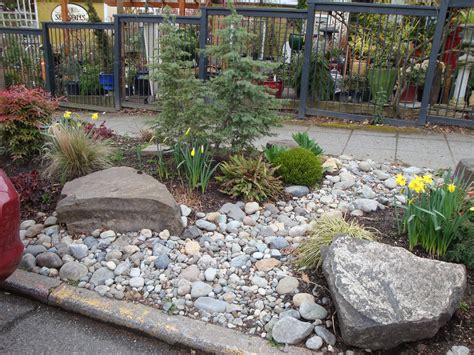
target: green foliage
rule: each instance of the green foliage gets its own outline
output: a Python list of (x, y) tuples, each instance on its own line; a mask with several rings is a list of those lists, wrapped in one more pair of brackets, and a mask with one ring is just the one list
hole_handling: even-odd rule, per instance
[[(330, 74), (328, 59), (321, 54), (313, 53), (311, 57), (309, 73), (309, 77), (308, 94), (314, 98), (321, 100), (326, 100), (330, 98), (334, 91), (334, 81)], [(299, 97), (300, 93), (303, 68), (304, 56), (296, 56), (296, 60), (293, 64), (293, 71), (295, 74), (293, 81), (293, 86)]]
[(176, 146), (175, 149), (179, 149), (183, 160), (176, 166), (179, 170), (182, 166), (184, 169), (185, 175), (188, 181), (189, 187), (192, 190), (199, 187), (203, 193), (206, 191), (209, 181), (219, 164), (213, 165), (213, 161), (208, 151), (208, 147), (203, 145), (191, 145), (183, 143)]
[(186, 130), (190, 129), (194, 139), (201, 139), (206, 141), (215, 134), (216, 130), (212, 120), (212, 107), (207, 100), (210, 96), (206, 85), (195, 77), (193, 63), (190, 59), (190, 53), (185, 52), (180, 41), (183, 35), (181, 29), (175, 24), (175, 19), (171, 17), (167, 8), (163, 22), (159, 26), (160, 35), (159, 39), (160, 51), (160, 62), (155, 63), (151, 68), (150, 75), (159, 87), (158, 95), (158, 102), (160, 109), (159, 115), (153, 123), (159, 142), (167, 138), (171, 142), (177, 142)]
[(222, 69), (219, 75), (211, 79), (208, 83), (209, 91), (213, 95), (211, 97), (215, 120), (217, 124), (215, 142), (217, 146), (224, 144), (230, 144), (233, 151), (240, 151), (251, 146), (253, 140), (269, 134), (271, 127), (276, 125), (280, 120), (277, 110), (281, 107), (280, 101), (266, 91), (264, 86), (257, 84), (266, 79), (266, 72), (276, 69), (278, 64), (254, 60), (249, 56), (242, 56), (240, 51), (255, 39), (255, 35), (247, 32), (242, 16), (238, 15), (231, 1), (229, 1), (229, 7), (232, 13), (224, 19), (224, 28), (217, 31), (218, 44), (206, 48), (206, 54), (221, 65)]
[(86, 132), (81, 124), (71, 124), (67, 125), (62, 123), (53, 125), (49, 128), (47, 136), (48, 140), (44, 147), (44, 158), (48, 165), (45, 171), (46, 176), (53, 178), (57, 178), (62, 182), (75, 178), (86, 175), (95, 171), (110, 167), (114, 151), (107, 140), (95, 138), (91, 132)]
[(281, 153), (286, 151), (288, 149), (287, 148), (282, 146), (276, 145), (270, 145), (265, 148), (264, 153), (265, 158), (271, 163), (275, 162), (276, 159)]
[(299, 185), (314, 186), (321, 180), (323, 171), (320, 158), (307, 149), (301, 148), (293, 148), (279, 154), (274, 163), (278, 168), (278, 173), (282, 178), (285, 183)]
[[(406, 206), (401, 206), (404, 210), (402, 221), (403, 230), (408, 233), (409, 245), (411, 250), (417, 245), (423, 247), (428, 253), (439, 256), (444, 256), (458, 234), (461, 227), (473, 212), (470, 211), (465, 200), (466, 192), (469, 186), (461, 184), (461, 180), (457, 177), (452, 178), (449, 171), (445, 176), (444, 184), (436, 184), (432, 182), (430, 176), (415, 176), (409, 184), (406, 193), (408, 202)], [(396, 181), (400, 181), (402, 177), (398, 176)]]
[(277, 198), (281, 194), (283, 187), (282, 183), (279, 178), (275, 176), (275, 169), (273, 168), (260, 157), (256, 159), (248, 158), (248, 159), (241, 155), (235, 155), (230, 157), (229, 161), (222, 163), (221, 168), (222, 175), (218, 176), (216, 180), (221, 183), (221, 191), (234, 198), (242, 198), (247, 201), (255, 201), (260, 202), (269, 199)]
[(307, 238), (302, 243), (298, 248), (297, 265), (302, 268), (311, 269), (320, 267), (322, 261), (321, 258), (321, 249), (324, 247), (329, 246), (336, 235), (348, 235), (353, 238), (369, 240), (374, 240), (376, 231), (365, 229), (359, 225), (354, 221), (347, 222), (343, 218), (324, 215), (321, 218), (311, 223)]
[(306, 149), (310, 151), (314, 154), (317, 155), (321, 155), (323, 152), (322, 148), (312, 139), (310, 138), (306, 132), (297, 132), (292, 135), (292, 136), (294, 140), (298, 145), (300, 147)]
[(460, 228), (459, 232), (456, 238), (451, 246), (448, 250), (445, 256), (446, 260), (454, 262), (461, 263), (465, 264), (468, 269), (474, 269), (474, 223), (470, 221), (466, 221)]
[(94, 65), (86, 64), (83, 68), (82, 74), (80, 76), (79, 86), (81, 95), (98, 95), (102, 88), (99, 81), (99, 74), (103, 71), (101, 65)]

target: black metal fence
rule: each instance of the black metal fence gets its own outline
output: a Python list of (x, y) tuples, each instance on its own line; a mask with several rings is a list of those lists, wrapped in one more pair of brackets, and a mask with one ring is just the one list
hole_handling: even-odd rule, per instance
[(0, 79), (7, 87), (13, 85), (22, 84), (28, 87), (43, 87), (45, 80), (45, 66), (42, 47), (41, 30), (35, 29), (1, 28), (0, 33)]
[[(241, 53), (256, 59), (278, 63), (277, 68), (268, 74), (268, 80), (261, 84), (270, 87), (277, 97), (285, 98), (301, 118), (312, 115), (399, 125), (416, 125), (428, 122), (474, 127), (474, 76), (471, 69), (474, 62), (474, 11), (471, 0), (443, 0), (441, 7), (379, 4), (322, 2), (317, 0), (308, 0), (308, 10), (281, 8), (240, 8), (236, 11), (243, 16), (243, 26), (256, 37)], [(0, 29), (0, 47), (6, 85), (22, 82), (30, 86), (44, 85), (55, 95), (63, 98), (63, 104), (72, 107), (109, 110), (124, 107), (152, 107), (160, 91), (153, 79), (153, 64), (159, 60), (159, 24), (164, 17), (145, 15), (121, 15), (115, 17), (114, 23), (43, 23), (43, 30)], [(204, 79), (220, 74), (221, 66), (215, 59), (202, 56), (201, 51), (206, 45), (219, 43), (218, 31), (223, 27), (223, 18), (230, 13), (227, 8), (202, 8), (200, 16), (177, 17), (176, 21), (182, 33), (182, 46), (194, 63), (196, 75)], [(16, 80), (11, 80), (11, 73), (17, 74)], [(32, 69), (33, 75), (23, 75)], [(24, 59), (15, 62), (14, 56)]]

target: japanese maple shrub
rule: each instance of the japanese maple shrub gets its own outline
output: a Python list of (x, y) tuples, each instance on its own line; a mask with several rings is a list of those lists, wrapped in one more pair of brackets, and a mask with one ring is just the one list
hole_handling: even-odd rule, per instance
[(49, 95), (43, 90), (39, 88), (35, 89), (29, 89), (24, 86), (14, 86), (0, 93), (0, 141), (7, 153), (14, 159), (19, 159), (31, 156), (39, 153), (41, 149), (44, 139), (42, 133), (42, 129), (46, 126), (50, 125), (52, 118), (52, 114), (57, 107), (57, 102), (50, 99)]
[(231, 14), (224, 19), (225, 27), (217, 32), (218, 44), (209, 46), (206, 50), (206, 54), (220, 65), (221, 69), (220, 73), (208, 82), (209, 91), (212, 95), (211, 99), (217, 127), (216, 132), (216, 145), (229, 144), (234, 152), (238, 152), (252, 145), (252, 141), (262, 136), (269, 135), (271, 127), (277, 125), (280, 117), (277, 110), (281, 107), (280, 101), (266, 91), (265, 87), (258, 84), (266, 79), (265, 72), (276, 68), (276, 64), (255, 60), (241, 52), (251, 41), (255, 40), (255, 35), (246, 31), (242, 15), (238, 15), (231, 1), (228, 2)]

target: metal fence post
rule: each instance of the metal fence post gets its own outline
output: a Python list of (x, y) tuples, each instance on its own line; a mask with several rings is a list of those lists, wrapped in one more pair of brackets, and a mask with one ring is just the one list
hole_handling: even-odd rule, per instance
[(429, 60), (429, 64), (428, 69), (426, 74), (426, 78), (424, 86), (422, 99), (418, 121), (418, 125), (425, 125), (427, 120), (427, 116), (429, 103), (434, 77), (436, 71), (438, 54), (441, 48), (441, 44), (442, 40), (444, 27), (446, 20), (447, 13), (449, 5), (449, 0), (442, 0), (437, 19), (437, 22), (432, 44), (432, 47)]
[(200, 25), (199, 42), (199, 47), (200, 51), (199, 56), (199, 77), (201, 80), (205, 80), (207, 75), (207, 57), (204, 52), (206, 47), (207, 42), (208, 30), (208, 15), (207, 8), (202, 8), (201, 11)]
[(298, 116), (299, 119), (303, 119), (306, 114), (306, 103), (308, 94), (309, 76), (310, 66), (312, 51), (312, 42), (314, 31), (315, 3), (311, 2), (308, 4), (307, 15), (307, 22), (305, 38), (304, 53), (304, 59), (302, 73), (302, 77), (300, 91), (300, 98)]
[(119, 15), (114, 15), (114, 45), (113, 49), (114, 61), (114, 103), (115, 109), (119, 110), (121, 107), (121, 55), (122, 52), (121, 47), (121, 35), (122, 37), (121, 28), (121, 24)]
[(42, 28), (42, 40), (43, 46), (46, 77), (46, 90), (53, 96), (55, 95), (54, 64), (52, 49), (49, 33), (49, 28), (47, 23), (43, 23)]

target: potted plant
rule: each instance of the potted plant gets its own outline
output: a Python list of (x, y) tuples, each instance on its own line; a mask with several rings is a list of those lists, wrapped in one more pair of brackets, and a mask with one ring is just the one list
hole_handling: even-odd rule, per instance
[[(292, 33), (290, 33), (288, 41), (290, 48), (294, 51), (300, 51), (302, 50), (304, 45), (303, 28), (303, 22), (301, 19), (297, 19), (293, 21), (292, 22), (296, 30), (296, 32)], [(305, 0), (298, 0), (296, 8), (299, 9), (306, 9), (307, 7), (307, 1)]]
[(364, 38), (364, 34), (359, 32), (356, 36), (352, 38), (352, 47), (351, 45), (352, 52), (351, 69), (351, 73), (362, 76), (366, 76), (368, 67), (368, 60), (367, 60), (369, 52), (369, 40), (366, 38)]
[(372, 101), (376, 102), (380, 105), (387, 103), (392, 95), (397, 75), (397, 69), (393, 67), (392, 59), (393, 55), (389, 49), (384, 47), (376, 49), (378, 50), (373, 53), (371, 66), (368, 72), (368, 82), (372, 97)]
[[(308, 95), (318, 100), (328, 100), (334, 92), (334, 84), (335, 84), (330, 72), (328, 59), (324, 55), (313, 52), (311, 58), (309, 72), (309, 76)], [(291, 63), (292, 67), (291, 71), (294, 75), (291, 83), (298, 96), (300, 95), (302, 76), (304, 57), (299, 55), (294, 62)]]
[(425, 81), (426, 73), (428, 66), (428, 59), (426, 61), (409, 66), (405, 71), (405, 73), (400, 73), (403, 90), (400, 97), (400, 103), (413, 103), (417, 101), (418, 88), (422, 87)]
[(267, 91), (277, 98), (281, 98), (283, 93), (284, 86), (284, 82), (287, 72), (286, 65), (282, 63), (272, 72), (268, 73), (267, 79), (260, 83), (269, 90)]
[(355, 74), (348, 76), (344, 81), (344, 89), (340, 96), (341, 101), (346, 102), (351, 102), (356, 103), (367, 102), (369, 99), (369, 94), (367, 77)]

